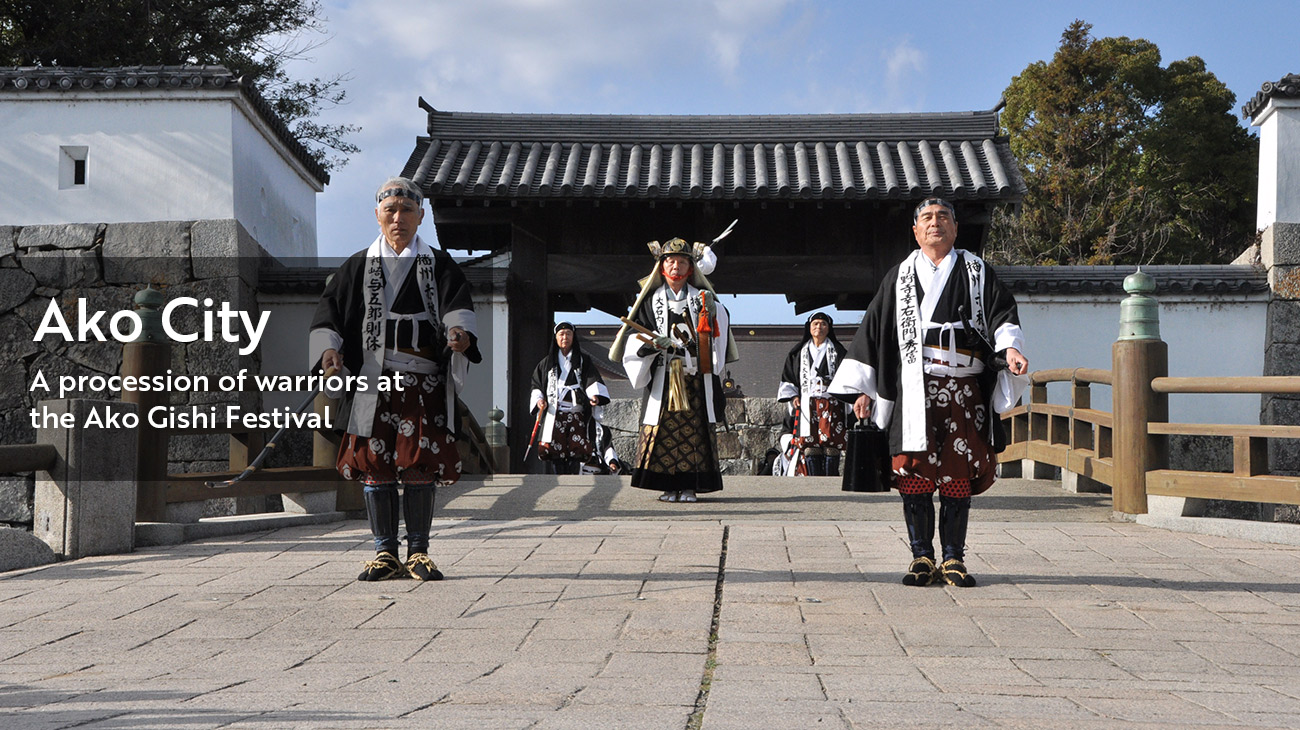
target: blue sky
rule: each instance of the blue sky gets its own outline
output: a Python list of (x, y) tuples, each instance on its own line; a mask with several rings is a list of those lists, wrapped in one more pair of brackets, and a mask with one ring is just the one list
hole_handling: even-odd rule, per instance
[[(1034, 61), (1050, 59), (1066, 26), (1078, 17), (1093, 25), (1093, 36), (1143, 37), (1159, 45), (1164, 63), (1196, 55), (1237, 95), (1237, 109), (1265, 83), (1300, 70), (1299, 4), (1291, 1), (1224, 2), (942, 2), (920, 3), (787, 0), (531, 0), (322, 0), (326, 34), (305, 63), (290, 68), (297, 76), (347, 74), (349, 103), (327, 113), (326, 120), (362, 125), (363, 131), (351, 138), (361, 149), (318, 198), (319, 254), (344, 257), (369, 243), (376, 234), (371, 197), (376, 183), (400, 170), (425, 127), (426, 114), (416, 106), (418, 96), (442, 110), (555, 113), (721, 114), (957, 111), (993, 108), (1011, 79)], [(802, 322), (780, 296), (729, 303), (738, 322)], [(434, 236), (428, 219), (422, 234)]]

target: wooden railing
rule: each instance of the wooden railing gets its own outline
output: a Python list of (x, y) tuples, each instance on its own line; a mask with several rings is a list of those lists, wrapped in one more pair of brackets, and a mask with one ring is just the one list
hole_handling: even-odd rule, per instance
[[(1146, 492), (1153, 495), (1292, 504), (1300, 504), (1300, 477), (1271, 474), (1269, 470), (1268, 439), (1300, 439), (1300, 426), (1268, 425), (1149, 423), (1147, 432), (1160, 435), (1225, 436), (1233, 440), (1233, 473), (1202, 472), (1159, 469), (1147, 473)], [(1300, 394), (1300, 377), (1282, 376), (1217, 378), (1163, 377), (1153, 379), (1150, 387), (1158, 394)]]
[[(1107, 370), (1077, 368), (1036, 371), (1030, 374), (1029, 402), (1003, 415), (1009, 443), (999, 460), (1008, 462), (1026, 459), (1055, 466), (1109, 486), (1113, 484), (1113, 448), (1114, 430), (1112, 413), (1092, 409), (1091, 385), (1112, 385), (1111, 371)], [(1070, 383), (1070, 403), (1066, 405), (1048, 403), (1048, 386), (1052, 383)]]
[[(1300, 439), (1300, 426), (1172, 423), (1152, 419), (1131, 424), (1121, 423), (1113, 414), (1091, 408), (1091, 385), (1113, 385), (1112, 371), (1080, 368), (1032, 372), (1028, 402), (1002, 415), (1009, 442), (1000, 459), (1003, 463), (1026, 460), (1052, 465), (1111, 487), (1118, 487), (1113, 445), (1119, 440), (1154, 437), (1162, 443), (1153, 450), (1152, 467), (1143, 471), (1142, 493), (1151, 495), (1290, 504), (1300, 504), (1300, 477), (1269, 473), (1268, 439)], [(1150, 394), (1162, 403), (1171, 394), (1300, 394), (1300, 377), (1271, 376), (1207, 378), (1206, 377), (1153, 377), (1147, 384)], [(1233, 441), (1233, 470), (1229, 473), (1168, 469), (1166, 438), (1171, 435), (1226, 437)], [(1070, 383), (1070, 404), (1048, 403), (1049, 383)]]

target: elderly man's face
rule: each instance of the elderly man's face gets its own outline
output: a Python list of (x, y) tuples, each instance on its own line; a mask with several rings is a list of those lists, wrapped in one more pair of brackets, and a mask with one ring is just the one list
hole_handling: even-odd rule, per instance
[(826, 338), (829, 331), (829, 327), (824, 319), (814, 319), (809, 324), (810, 333), (814, 341), (819, 343)]
[(392, 247), (399, 252), (405, 249), (412, 241), (423, 218), (424, 212), (422, 207), (414, 201), (407, 198), (394, 195), (383, 199), (376, 208), (376, 216), (383, 235)]
[(957, 225), (950, 211), (942, 205), (935, 204), (925, 207), (919, 214), (912, 230), (919, 246), (928, 253), (944, 255), (953, 248), (957, 234)]
[(664, 258), (662, 264), (662, 273), (674, 291), (678, 291), (689, 275), (693, 265), (691, 259), (685, 255), (673, 254)]
[(562, 352), (568, 353), (572, 346), (574, 335), (573, 329), (563, 328), (555, 333), (556, 344)]

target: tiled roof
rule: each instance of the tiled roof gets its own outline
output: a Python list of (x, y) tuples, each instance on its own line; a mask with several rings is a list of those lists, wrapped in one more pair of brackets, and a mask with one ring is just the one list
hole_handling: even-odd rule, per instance
[(885, 199), (940, 195), (955, 199), (1019, 200), (1026, 190), (1006, 140), (997, 138), (997, 112), (730, 116), (493, 114), (437, 111), (427, 107), (429, 136), (420, 138), (403, 174), (414, 179), (432, 197), (486, 198), (803, 199)]
[[(999, 279), (1016, 294), (1064, 294), (1081, 295), (1094, 294), (1124, 296), (1123, 280), (1135, 271), (1134, 266), (1014, 266), (996, 265), (995, 269)], [(1260, 267), (1248, 265), (1156, 265), (1141, 267), (1156, 282), (1155, 296), (1185, 294), (1263, 294), (1269, 291), (1267, 273)], [(322, 292), (326, 277), (338, 270), (336, 266), (302, 267), (270, 266), (259, 271), (259, 291), (278, 294)], [(463, 260), (460, 265), (468, 280), (477, 287), (488, 287), (500, 278), (499, 270), (474, 266)], [(794, 331), (802, 332), (802, 325), (794, 325)]]
[(1269, 100), (1275, 97), (1294, 98), (1300, 98), (1300, 74), (1288, 74), (1277, 82), (1266, 82), (1261, 86), (1261, 90), (1242, 107), (1242, 118), (1252, 119), (1266, 106)]
[[(999, 278), (1015, 293), (1048, 294), (1098, 294), (1124, 296), (1123, 279), (1136, 271), (1134, 266), (994, 266)], [(1183, 294), (1247, 294), (1269, 292), (1267, 273), (1261, 268), (1249, 265), (1155, 265), (1142, 267), (1143, 271), (1152, 277), (1156, 285), (1155, 296)]]
[(0, 92), (24, 92), (34, 94), (50, 94), (62, 92), (118, 92), (132, 90), (176, 91), (238, 89), (256, 112), (296, 159), (322, 184), (329, 183), (329, 174), (294, 135), (268, 102), (252, 84), (234, 75), (224, 66), (205, 65), (201, 66), (141, 66), (108, 68), (52, 67), (0, 67)]

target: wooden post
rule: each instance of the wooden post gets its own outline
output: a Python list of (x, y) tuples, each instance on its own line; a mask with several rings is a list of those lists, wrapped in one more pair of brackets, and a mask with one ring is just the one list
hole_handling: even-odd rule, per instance
[(1112, 494), (1114, 511), (1126, 514), (1145, 514), (1147, 510), (1146, 477), (1148, 471), (1165, 468), (1168, 462), (1167, 442), (1164, 437), (1149, 435), (1149, 422), (1166, 422), (1168, 417), (1167, 396), (1151, 390), (1151, 380), (1168, 375), (1168, 347), (1159, 337), (1157, 301), (1146, 295), (1155, 290), (1154, 281), (1140, 270), (1125, 279), (1124, 286), (1130, 296), (1121, 303), (1120, 337), (1113, 346), (1113, 477)]
[[(1028, 437), (1029, 441), (1049, 441), (1049, 433), (1050, 417), (1047, 413), (1035, 412), (1034, 404), (1048, 404), (1047, 383), (1034, 383), (1029, 387), (1029, 402), (1027, 419)], [(1021, 473), (1024, 478), (1037, 479), (1056, 479), (1056, 467), (1048, 463), (1039, 462), (1032, 459), (1023, 459), (1021, 466)]]
[[(142, 522), (167, 522), (166, 497), (169, 441), (168, 431), (151, 427), (148, 421), (148, 413), (153, 407), (169, 405), (171, 395), (169, 391), (123, 391), (121, 401), (136, 404), (140, 420), (136, 445), (136, 457), (138, 461), (137, 480), (136, 520)], [(171, 362), (171, 346), (161, 327), (161, 308), (164, 298), (161, 292), (150, 287), (137, 293), (134, 299), (142, 325), (136, 340), (123, 345), (121, 375), (140, 377), (165, 376)]]
[[(229, 442), (228, 469), (232, 472), (239, 472), (246, 468), (261, 452), (265, 444), (266, 434), (258, 429), (239, 433), (230, 433)], [(255, 495), (251, 496), (237, 496), (233, 498), (235, 515), (257, 514), (266, 512), (267, 499), (265, 495)]]
[[(1091, 423), (1071, 419), (1070, 449), (1095, 450), (1096, 442), (1094, 431)], [(1084, 410), (1091, 409), (1091, 398), (1090, 383), (1073, 380), (1071, 387), (1071, 408)]]
[[(510, 269), (507, 282), (507, 293), (509, 304), (509, 377), (508, 392), (510, 403), (507, 409), (511, 423), (508, 434), (511, 458), (508, 473), (521, 473), (526, 469), (523, 460), (531, 430), (529, 395), (531, 391), (531, 375), (535, 366), (547, 353), (554, 336), (552, 332), (553, 314), (549, 301), (547, 255), (548, 243), (515, 224), (512, 229)], [(533, 468), (540, 463), (533, 461)]]

